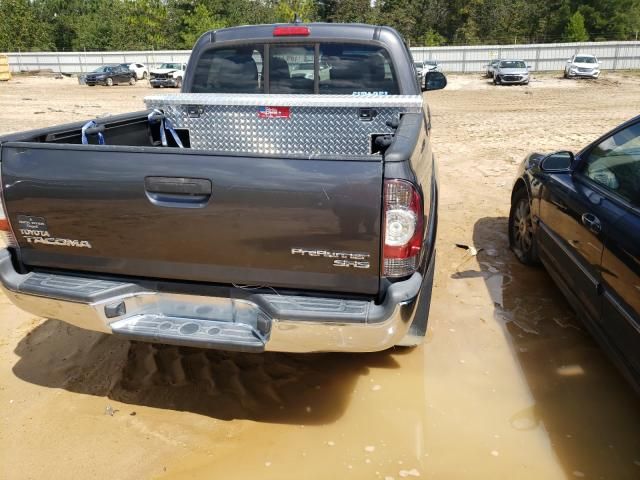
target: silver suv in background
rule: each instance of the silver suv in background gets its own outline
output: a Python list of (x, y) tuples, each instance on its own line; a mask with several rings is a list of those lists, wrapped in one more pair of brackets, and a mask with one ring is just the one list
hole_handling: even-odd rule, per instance
[(425, 59), (424, 64), (427, 70), (427, 72), (436, 71), (440, 72), (442, 71), (440, 63), (439, 64), (437, 60), (426, 60)]
[(522, 60), (502, 60), (494, 66), (493, 79), (494, 85), (509, 84), (515, 84), (528, 85), (530, 78), (529, 69), (530, 67)]
[(429, 72), (441, 72), (441, 65), (435, 60), (426, 60), (422, 61), (415, 61), (414, 66), (421, 85), (424, 85), (426, 74)]
[(599, 77), (600, 71), (600, 63), (595, 55), (577, 54), (567, 60), (564, 72), (564, 78), (571, 78), (582, 77), (595, 79)]

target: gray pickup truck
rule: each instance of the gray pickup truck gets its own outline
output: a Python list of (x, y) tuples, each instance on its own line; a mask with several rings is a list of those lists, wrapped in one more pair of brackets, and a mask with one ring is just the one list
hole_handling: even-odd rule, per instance
[[(181, 93), (146, 97), (147, 110), (0, 137), (2, 204), (0, 223), (8, 247), (0, 252), (0, 278), (5, 294), (15, 305), (38, 316), (61, 320), (77, 326), (144, 341), (252, 352), (379, 351), (395, 345), (417, 345), (425, 334), (433, 281), (438, 194), (427, 113), (421, 91), (443, 88), (447, 80), (440, 72), (429, 73), (423, 86), (417, 81), (410, 52), (394, 29), (378, 26), (298, 23), (238, 27), (208, 32), (198, 40), (191, 55)], [(303, 66), (305, 75), (293, 74)]]

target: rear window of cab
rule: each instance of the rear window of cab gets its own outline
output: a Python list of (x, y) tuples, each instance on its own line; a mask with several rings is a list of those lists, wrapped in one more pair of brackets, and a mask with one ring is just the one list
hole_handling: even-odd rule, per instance
[(192, 89), (193, 93), (242, 93), (297, 94), (367, 95), (399, 95), (397, 78), (387, 51), (383, 48), (373, 45), (325, 43), (280, 44), (251, 44), (215, 47), (203, 53), (197, 62)]

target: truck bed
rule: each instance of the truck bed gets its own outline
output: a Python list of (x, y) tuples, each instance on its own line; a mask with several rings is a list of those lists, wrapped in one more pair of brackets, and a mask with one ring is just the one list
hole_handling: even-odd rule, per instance
[[(399, 119), (404, 109), (412, 113), (422, 103), (415, 97), (387, 97), (257, 96), (263, 104), (275, 103), (288, 108), (290, 119), (259, 117), (258, 99), (250, 96), (181, 94), (148, 98), (150, 110), (95, 120), (106, 144), (98, 145), (97, 134), (88, 135), (86, 144), (82, 144), (82, 122), (0, 138), (5, 202), (24, 268), (43, 268), (139, 277), (375, 295), (380, 289), (381, 207), (384, 162), (382, 153), (371, 151), (374, 131), (382, 135), (393, 131), (386, 122)], [(185, 147), (180, 149), (168, 134), (168, 147), (160, 145), (159, 124), (147, 120), (150, 112), (160, 109), (172, 121)], [(221, 111), (220, 106), (243, 104), (232, 117)], [(351, 125), (332, 129), (332, 117)], [(245, 142), (229, 141), (244, 133)], [(297, 136), (302, 130), (312, 132), (305, 138)], [(270, 125), (260, 131), (261, 121)]]

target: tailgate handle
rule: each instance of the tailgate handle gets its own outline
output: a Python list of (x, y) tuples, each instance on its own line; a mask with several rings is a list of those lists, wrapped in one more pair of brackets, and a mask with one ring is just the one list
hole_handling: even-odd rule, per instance
[(212, 183), (209, 179), (204, 179), (180, 177), (145, 177), (145, 190), (149, 199), (155, 204), (161, 206), (191, 208), (196, 208), (205, 206), (212, 194)]

